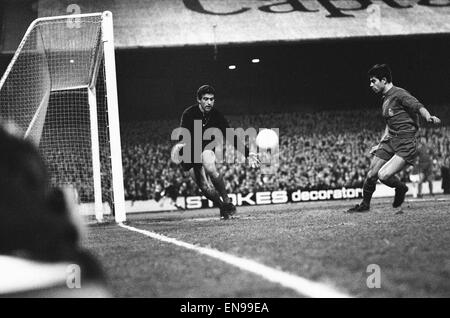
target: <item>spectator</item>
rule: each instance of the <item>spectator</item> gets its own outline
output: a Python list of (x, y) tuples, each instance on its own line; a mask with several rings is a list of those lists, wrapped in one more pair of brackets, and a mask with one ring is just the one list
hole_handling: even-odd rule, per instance
[(426, 181), (429, 187), (429, 191), (431, 195), (434, 195), (433, 190), (433, 168), (432, 170), (433, 161), (430, 152), (431, 151), (427, 145), (427, 141), (425, 137), (421, 137), (419, 140), (419, 145), (417, 149), (418, 153), (418, 161), (417, 163), (419, 171), (420, 178), (418, 184), (418, 193), (417, 195), (420, 199), (422, 196), (422, 184)]
[[(35, 147), (14, 133), (1, 123), (0, 131), (0, 208), (0, 296), (23, 297), (105, 297), (109, 296), (104, 275), (100, 265), (80, 244), (81, 229), (77, 214), (73, 211), (74, 203), (67, 192), (50, 187), (50, 179), (43, 161)], [(77, 266), (79, 270), (80, 288), (71, 289), (66, 285), (70, 268), (74, 269), (74, 276)]]

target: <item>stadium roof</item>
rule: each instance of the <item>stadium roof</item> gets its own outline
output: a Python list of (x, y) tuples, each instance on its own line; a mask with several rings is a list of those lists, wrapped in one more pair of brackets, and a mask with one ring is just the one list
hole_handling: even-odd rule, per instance
[[(450, 33), (450, 0), (287, 0), (133, 0), (125, 1), (103, 0), (76, 0), (81, 13), (95, 12), (109, 10), (113, 12), (115, 19), (116, 46), (122, 48), (145, 47), (168, 47), (179, 46), (293, 41), (306, 40), (405, 35)], [(51, 0), (39, 0), (38, 15), (42, 17), (65, 14), (75, 9), (67, 7), (67, 1)]]

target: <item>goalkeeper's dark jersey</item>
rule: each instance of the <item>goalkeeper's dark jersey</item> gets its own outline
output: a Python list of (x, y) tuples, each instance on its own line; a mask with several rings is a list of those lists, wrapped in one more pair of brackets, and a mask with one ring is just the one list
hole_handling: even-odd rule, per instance
[(419, 130), (419, 109), (424, 106), (414, 97), (407, 91), (401, 88), (393, 86), (383, 97), (382, 114), (388, 127), (389, 135), (414, 134)]
[[(228, 122), (221, 112), (214, 107), (207, 113), (203, 113), (200, 109), (199, 104), (188, 107), (183, 113), (181, 119), (180, 127), (188, 129), (191, 135), (191, 154), (193, 162), (200, 163), (202, 158), (194, 158), (194, 143), (200, 143), (202, 152), (206, 146), (211, 143), (211, 140), (203, 140), (203, 133), (209, 128), (216, 128), (220, 130), (224, 138), (223, 142), (225, 143), (226, 129), (230, 127)], [(198, 121), (196, 126), (200, 128), (194, 135), (194, 127), (195, 121)], [(245, 147), (245, 155), (247, 158), (249, 151), (248, 147)], [(234, 147), (238, 149), (237, 144), (233, 143)]]
[(209, 128), (218, 128), (222, 133), (225, 138), (226, 128), (230, 127), (228, 122), (224, 116), (214, 107), (206, 114), (201, 111), (199, 105), (197, 104), (187, 108), (182, 115), (181, 122), (180, 126), (189, 130), (193, 139), (194, 137), (194, 121), (196, 120), (201, 121), (201, 129), (200, 134), (198, 134), (201, 139), (202, 145), (202, 150), (210, 141), (207, 140), (205, 142), (202, 137), (204, 132)]

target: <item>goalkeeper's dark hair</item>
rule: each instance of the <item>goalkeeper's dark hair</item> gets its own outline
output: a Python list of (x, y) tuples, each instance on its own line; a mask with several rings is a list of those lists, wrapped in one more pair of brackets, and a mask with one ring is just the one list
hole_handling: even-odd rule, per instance
[(368, 72), (368, 74), (369, 78), (374, 77), (381, 81), (384, 77), (388, 83), (392, 83), (392, 73), (390, 67), (386, 64), (375, 64)]
[(206, 94), (210, 94), (215, 95), (215, 89), (210, 85), (202, 85), (197, 91), (197, 99), (199, 99), (199, 100)]

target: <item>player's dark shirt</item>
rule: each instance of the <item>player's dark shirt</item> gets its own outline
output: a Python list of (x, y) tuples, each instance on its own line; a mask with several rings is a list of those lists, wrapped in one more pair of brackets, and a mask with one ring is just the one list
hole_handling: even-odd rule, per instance
[[(194, 160), (194, 142), (202, 142), (202, 150), (204, 150), (205, 146), (211, 143), (211, 140), (203, 140), (203, 133), (209, 128), (216, 128), (220, 130), (224, 138), (226, 137), (226, 129), (230, 127), (228, 122), (221, 112), (214, 107), (207, 113), (203, 113), (200, 109), (199, 104), (194, 105), (189, 107), (183, 112), (181, 119), (180, 127), (188, 129), (191, 135), (192, 140), (191, 145), (191, 150), (192, 160)], [(200, 120), (201, 124), (200, 131), (194, 134), (194, 120)], [(249, 150), (247, 146), (245, 146), (245, 156), (248, 157)], [(195, 162), (201, 162), (201, 158), (196, 158)], [(237, 143), (233, 143), (234, 147), (238, 149)], [(194, 138), (198, 138), (202, 140), (195, 141)]]
[(413, 135), (419, 130), (419, 109), (424, 106), (414, 97), (404, 89), (394, 86), (383, 96), (382, 114), (387, 124), (390, 135), (403, 134), (409, 134)]
[[(197, 104), (187, 108), (182, 115), (180, 127), (187, 128), (190, 132), (192, 137), (194, 137), (194, 120), (201, 120), (202, 124), (201, 136), (203, 136), (203, 132), (210, 128), (216, 128), (220, 129), (224, 137), (226, 132), (226, 128), (229, 128), (229, 124), (225, 117), (214, 107), (207, 113), (203, 113), (200, 109), (199, 105)], [(205, 146), (211, 141), (204, 141)]]

